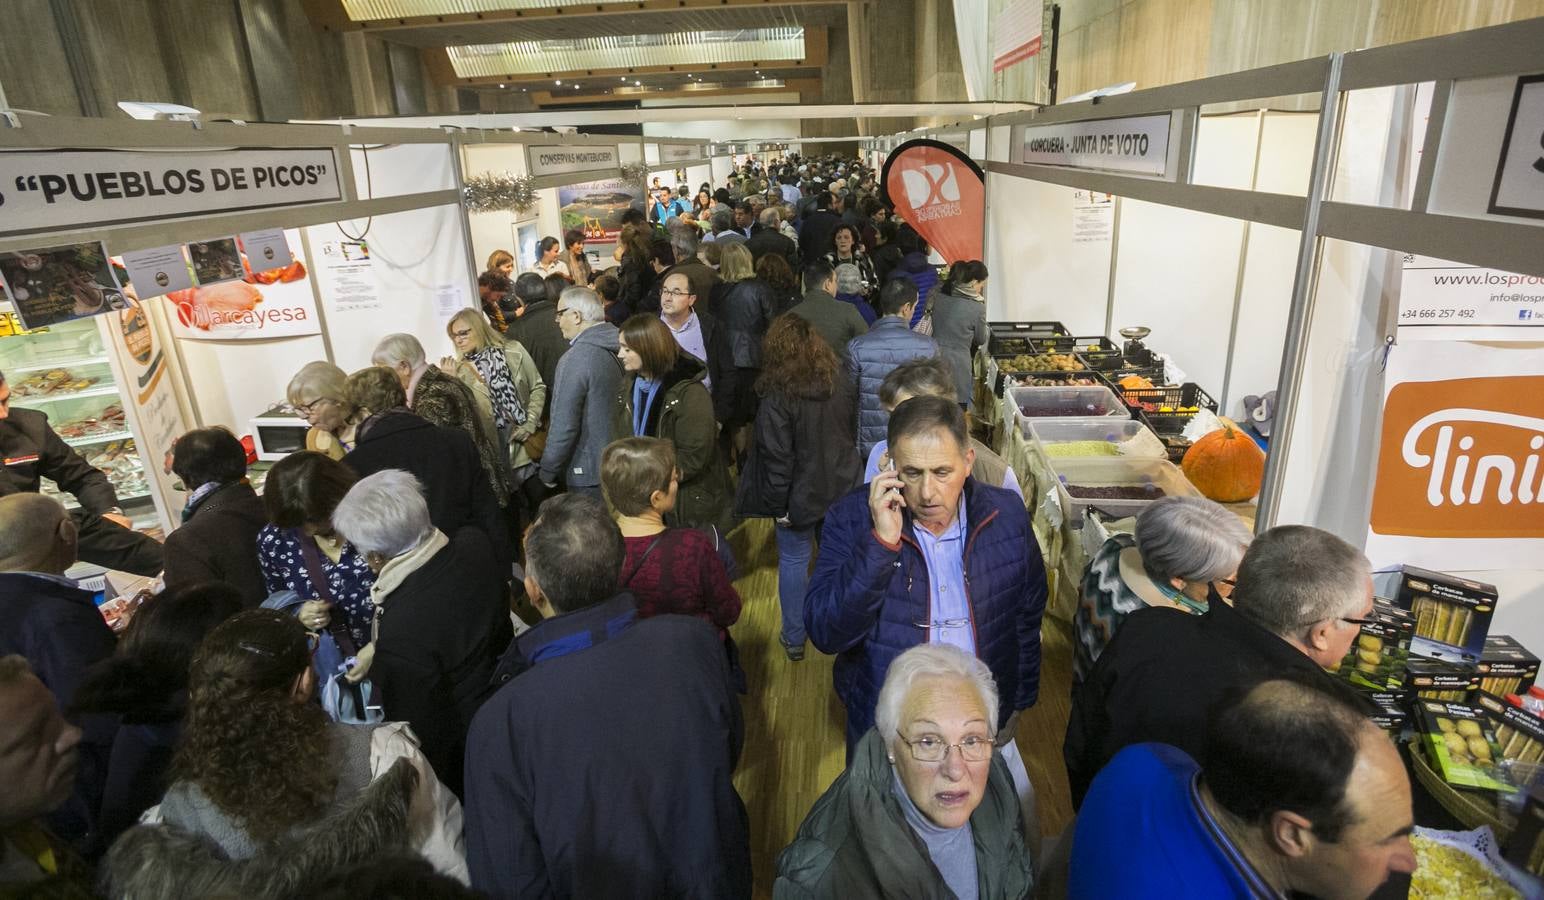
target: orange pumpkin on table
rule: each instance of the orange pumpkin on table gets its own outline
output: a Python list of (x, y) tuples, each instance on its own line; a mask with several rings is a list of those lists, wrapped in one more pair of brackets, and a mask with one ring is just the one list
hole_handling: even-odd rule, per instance
[(1265, 461), (1265, 453), (1229, 419), (1222, 419), (1223, 427), (1204, 435), (1187, 450), (1181, 464), (1184, 474), (1203, 495), (1216, 502), (1227, 503), (1246, 501), (1257, 495), (1262, 484)]

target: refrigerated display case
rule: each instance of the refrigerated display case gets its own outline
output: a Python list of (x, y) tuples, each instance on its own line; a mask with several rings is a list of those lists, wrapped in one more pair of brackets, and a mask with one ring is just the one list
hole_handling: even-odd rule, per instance
[[(131, 394), (124, 393), (109, 341), (121, 315), (117, 313), (67, 322), (31, 332), (23, 331), (7, 303), (0, 303), (0, 367), (12, 392), (11, 405), (45, 412), (54, 430), (90, 464), (107, 474), (124, 512), (133, 520), (135, 527), (159, 538), (171, 526), (139, 427), (130, 411), (134, 406)], [(74, 497), (61, 493), (52, 480), (42, 480), (42, 492), (58, 498), (69, 509), (78, 506)]]

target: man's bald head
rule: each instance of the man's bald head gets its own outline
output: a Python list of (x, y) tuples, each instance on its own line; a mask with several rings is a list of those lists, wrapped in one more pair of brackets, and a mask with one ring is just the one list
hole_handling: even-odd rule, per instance
[(0, 571), (35, 571), (61, 573), (75, 562), (76, 544), (76, 528), (63, 506), (57, 500), (35, 493), (17, 493), (0, 498)]

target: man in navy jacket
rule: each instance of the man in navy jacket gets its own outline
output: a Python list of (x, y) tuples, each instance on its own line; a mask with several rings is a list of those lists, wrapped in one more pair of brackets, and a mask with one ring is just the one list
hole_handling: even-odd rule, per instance
[(974, 460), (962, 409), (949, 398), (924, 396), (901, 403), (891, 415), (887, 432), (894, 468), (882, 471), (866, 486), (840, 499), (826, 515), (819, 558), (806, 597), (805, 616), (809, 639), (822, 652), (837, 654), (833, 675), (836, 691), (846, 708), (848, 753), (873, 724), (876, 699), (890, 663), (906, 649), (923, 642), (950, 643), (976, 655), (990, 667), (1000, 691), (998, 741), (1029, 813), (1029, 786), (1013, 740), (1018, 712), (1036, 703), (1041, 655), (1040, 626), (1047, 595), (1044, 567), (1023, 501), (1012, 492), (968, 477)]
[(471, 885), (495, 898), (601, 897), (739, 900), (751, 894), (748, 818), (731, 778), (743, 741), (743, 722), (723, 646), (714, 628), (691, 616), (665, 615), (639, 620), (634, 599), (617, 587), (625, 552), (621, 534), (599, 499), (577, 493), (546, 500), (526, 539), (526, 592), (544, 620), (516, 639), (493, 678), (504, 685), (477, 712), (467, 743), (465, 834)]

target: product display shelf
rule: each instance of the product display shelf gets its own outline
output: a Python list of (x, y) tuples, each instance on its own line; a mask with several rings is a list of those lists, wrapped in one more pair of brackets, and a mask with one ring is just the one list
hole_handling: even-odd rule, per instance
[[(66, 368), (93, 365), (107, 366), (109, 360), (105, 355), (89, 355), (91, 356), (68, 357), (43, 362), (31, 361), (20, 365), (10, 366), (5, 369), (9, 378), (12, 373), (32, 373), (59, 368)], [(17, 337), (29, 337), (25, 335)]]
[(77, 392), (23, 397), (16, 399), (28, 406), (37, 407), (46, 404), (55, 404), (60, 402), (98, 397), (115, 396), (119, 394), (118, 388), (112, 384), (108, 384), (85, 389)]
[(130, 439), (134, 437), (131, 431), (125, 429), (106, 433), (63, 439), (68, 446), (77, 448), (119, 440)]

